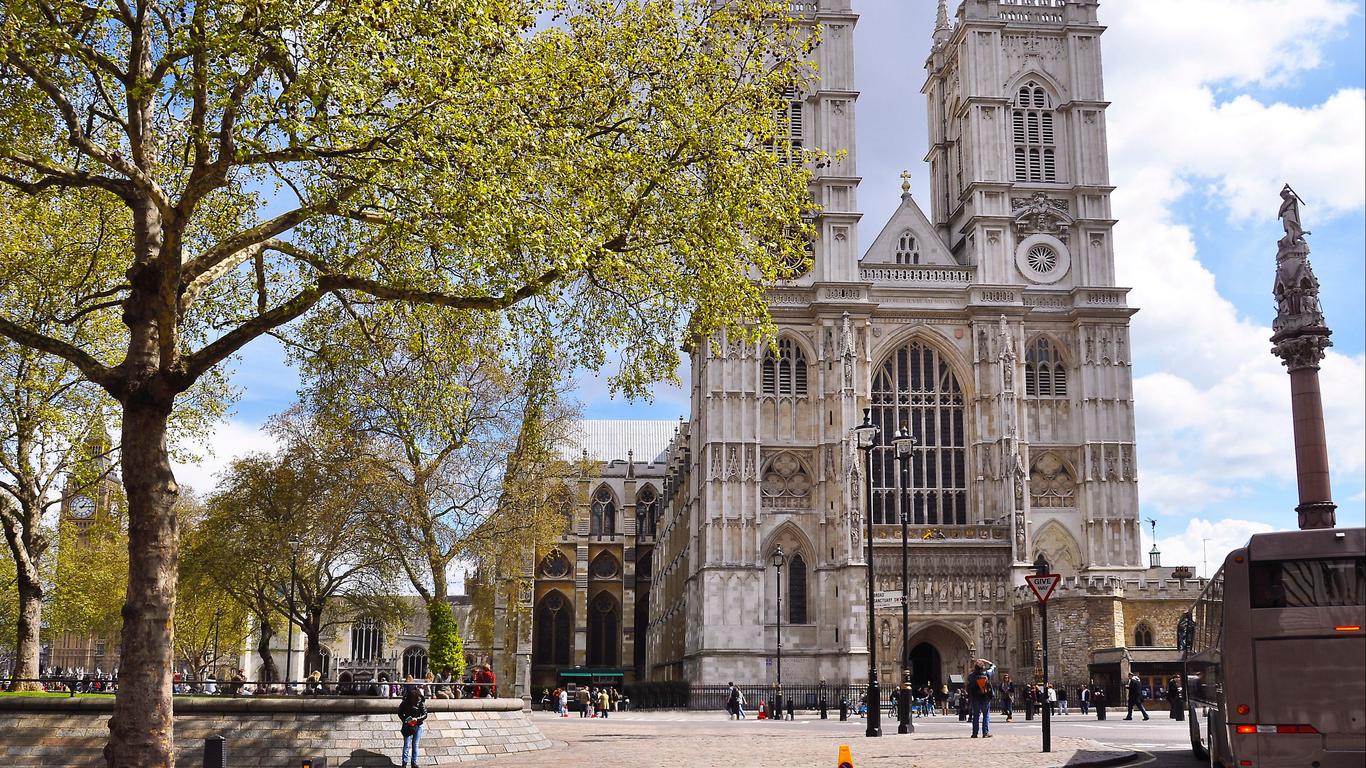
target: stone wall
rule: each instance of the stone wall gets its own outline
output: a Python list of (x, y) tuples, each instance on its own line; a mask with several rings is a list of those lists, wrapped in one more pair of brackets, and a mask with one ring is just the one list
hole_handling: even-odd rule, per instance
[[(233, 768), (294, 768), (306, 757), (326, 759), (328, 768), (377, 768), (399, 765), (402, 743), (397, 716), (398, 699), (336, 698), (176, 698), (175, 702), (176, 765), (182, 768), (202, 767), (204, 739), (218, 734), (226, 738), (227, 764)], [(103, 766), (102, 750), (108, 736), (107, 721), (113, 705), (112, 697), (49, 698), (0, 696), (0, 764), (8, 768), (36, 768), (40, 766)], [(429, 719), (421, 743), (421, 766), (451, 765), (508, 753), (544, 749), (552, 745), (523, 711), (521, 699), (428, 700)]]

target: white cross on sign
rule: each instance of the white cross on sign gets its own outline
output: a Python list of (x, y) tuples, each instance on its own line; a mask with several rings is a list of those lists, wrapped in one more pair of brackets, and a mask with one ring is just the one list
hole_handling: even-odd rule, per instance
[(1026, 583), (1034, 594), (1040, 604), (1046, 603), (1049, 598), (1061, 579), (1060, 574), (1046, 574), (1042, 575), (1032, 575), (1026, 577)]

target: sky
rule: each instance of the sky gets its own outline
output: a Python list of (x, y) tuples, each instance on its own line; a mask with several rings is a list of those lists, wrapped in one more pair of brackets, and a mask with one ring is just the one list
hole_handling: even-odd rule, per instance
[[(1334, 344), (1320, 370), (1338, 525), (1366, 525), (1366, 207), (1366, 29), (1361, 0), (1103, 0), (1100, 6), (1110, 157), (1118, 284), (1131, 288), (1132, 326), (1141, 516), (1154, 521), (1164, 565), (1192, 565), (1203, 575), (1255, 532), (1295, 528), (1295, 486), (1288, 375), (1269, 349), (1279, 190), (1288, 181), (1306, 201), (1302, 214)], [(862, 177), (860, 242), (866, 249), (899, 202), (900, 172), (910, 170), (914, 196), (929, 200), (925, 100), (920, 93), (935, 11), (934, 0), (856, 0), (857, 163)], [(260, 339), (234, 365), (233, 381), (242, 393), (234, 412), (203, 448), (213, 454), (198, 464), (176, 466), (180, 481), (204, 491), (232, 457), (272, 447), (259, 425), (293, 401), (298, 380), (274, 339)], [(686, 387), (660, 384), (649, 403), (611, 399), (601, 378), (583, 371), (575, 394), (589, 418), (677, 418), (688, 413)], [(1153, 544), (1145, 524), (1144, 551)]]

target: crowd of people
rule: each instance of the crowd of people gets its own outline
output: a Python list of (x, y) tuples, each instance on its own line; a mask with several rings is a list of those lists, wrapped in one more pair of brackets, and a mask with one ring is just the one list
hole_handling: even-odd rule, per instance
[(546, 711), (554, 710), (557, 716), (568, 718), (572, 700), (579, 712), (579, 717), (594, 718), (608, 718), (610, 713), (629, 709), (630, 699), (611, 686), (577, 686), (572, 691), (567, 687), (556, 687), (553, 691), (543, 688), (540, 700), (542, 709)]

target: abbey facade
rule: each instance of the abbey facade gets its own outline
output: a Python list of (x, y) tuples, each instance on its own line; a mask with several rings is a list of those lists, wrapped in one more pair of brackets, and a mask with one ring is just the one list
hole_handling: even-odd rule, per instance
[[(974, 656), (990, 657), (1005, 669), (1033, 670), (1036, 629), (1022, 580), (1039, 554), (1065, 578), (1079, 618), (1109, 626), (1081, 645), (1123, 649), (1135, 637), (1123, 605), (1125, 584), (1146, 585), (1140, 531), (1127, 289), (1116, 286), (1097, 0), (964, 0), (951, 19), (942, 1), (925, 69), (931, 197), (917, 201), (904, 183), (899, 207), (860, 255), (853, 46), (857, 16), (849, 0), (795, 3), (823, 27), (818, 84), (793, 101), (794, 121), (806, 145), (849, 151), (815, 172), (812, 191), (821, 208), (809, 271), (770, 289), (772, 315), (779, 332), (775, 347), (714, 337), (692, 349), (691, 418), (627, 455), (599, 455), (599, 476), (583, 479), (581, 512), (559, 548), (538, 563), (531, 603), (533, 640), (520, 657), (518, 676), (538, 692), (566, 669), (621, 668), (624, 679), (770, 683), (781, 621), (785, 681), (866, 681), (870, 643), (876, 643), (882, 680), (899, 680), (902, 655), (909, 654), (917, 683), (944, 684)], [(901, 590), (901, 519), (910, 523), (910, 641), (902, 647), (900, 607), (875, 608), (875, 631), (869, 637), (865, 511), (872, 515), (877, 590)], [(865, 468), (852, 433), (866, 413), (882, 435)], [(1087, 649), (1069, 656), (1068, 680), (1085, 683), (1094, 660)], [(903, 466), (890, 441), (903, 426), (916, 441)], [(1186, 584), (1151, 591), (1176, 607)], [(782, 547), (781, 581), (772, 555)]]

